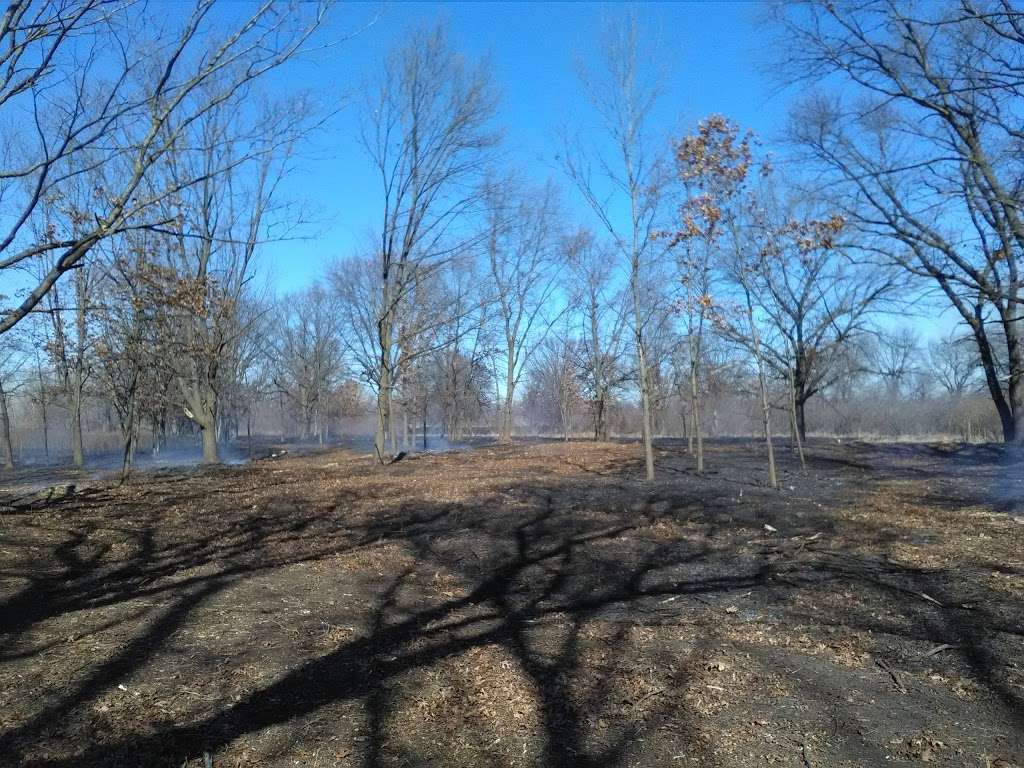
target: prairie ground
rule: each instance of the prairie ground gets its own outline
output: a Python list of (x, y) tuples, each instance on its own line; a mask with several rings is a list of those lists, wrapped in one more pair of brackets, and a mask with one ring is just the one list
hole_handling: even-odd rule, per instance
[(710, 443), (702, 478), (680, 442), (658, 447), (659, 481), (645, 484), (637, 444), (534, 443), (414, 457), (383, 468), (356, 452), (337, 451), (235, 467), (141, 474), (124, 487), (97, 481), (44, 493), (0, 485), (0, 765), (58, 768), (107, 766), (794, 766), (802, 768), (897, 765), (1024, 766), (1024, 526), (1017, 514), (1024, 499), (1024, 465), (996, 447), (812, 443), (806, 471), (782, 448), (782, 491), (764, 488), (762, 449), (755, 441)]

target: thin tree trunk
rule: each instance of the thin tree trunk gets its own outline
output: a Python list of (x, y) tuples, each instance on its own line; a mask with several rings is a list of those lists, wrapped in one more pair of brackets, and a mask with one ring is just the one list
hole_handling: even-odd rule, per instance
[(45, 458), (48, 464), (50, 458), (48, 439), (48, 420), (47, 397), (45, 382), (39, 357), (37, 352), (36, 360), (37, 364), (37, 373), (39, 385), (39, 396), (40, 410), (43, 432), (44, 454)]
[(563, 437), (565, 443), (569, 441), (571, 410), (570, 396), (567, 387), (563, 385), (562, 391), (560, 393), (560, 407), (563, 430)]
[(121, 484), (126, 482), (132, 467), (134, 458), (136, 437), (137, 437), (136, 426), (134, 395), (131, 395), (132, 400), (129, 404), (127, 418), (124, 449), (120, 479)]
[(643, 445), (644, 471), (648, 480), (654, 480), (654, 441), (651, 433), (650, 412), (650, 379), (647, 369), (647, 354), (644, 348), (642, 311), (640, 305), (640, 281), (638, 257), (633, 255), (633, 268), (630, 281), (633, 293), (633, 329), (637, 351), (637, 376), (640, 381), (640, 404)]
[(690, 387), (692, 422), (692, 428), (690, 440), (691, 450), (694, 445), (696, 449), (696, 470), (698, 474), (702, 474), (704, 470), (704, 461), (703, 440), (700, 416), (700, 403), (698, 377), (698, 366), (695, 360), (691, 357), (690, 374)]
[(600, 332), (598, 321), (598, 299), (595, 289), (591, 286), (589, 302), (589, 323), (592, 364), (595, 377), (595, 441), (606, 442), (609, 437), (606, 416), (608, 393), (607, 378), (605, 374), (605, 360), (602, 352)]
[(379, 337), (381, 349), (380, 368), (377, 399), (378, 422), (375, 437), (375, 450), (378, 461), (382, 464), (386, 462), (387, 447), (386, 443), (391, 427), (391, 388), (392, 384), (391, 359), (391, 341), (390, 318), (384, 316), (379, 323)]
[(684, 426), (684, 431), (686, 432), (688, 453), (693, 454), (694, 452), (694, 438), (693, 436), (695, 431), (694, 418), (694, 412), (693, 405), (691, 400), (689, 412), (685, 414), (685, 421), (688, 426)]
[(768, 483), (770, 488), (777, 489), (778, 484), (774, 454), (771, 427), (771, 415), (766, 383), (763, 368), (763, 363), (758, 352), (759, 385), (761, 392), (761, 398), (764, 435), (767, 449), (768, 465)]
[(3, 465), (5, 469), (13, 470), (15, 466), (12, 440), (10, 426), (10, 421), (6, 391), (4, 389), (2, 381), (0, 381), (0, 445), (3, 449)]
[(82, 414), (82, 402), (85, 379), (85, 357), (86, 347), (88, 290), (86, 282), (88, 274), (83, 270), (78, 270), (75, 275), (76, 309), (76, 351), (74, 367), (73, 380), (71, 424), (73, 461), (75, 467), (84, 467), (84, 449), (81, 418)]
[(758, 372), (758, 377), (761, 399), (763, 427), (767, 450), (768, 464), (768, 483), (770, 488), (777, 489), (778, 485), (772, 438), (770, 404), (768, 396), (764, 362), (761, 352), (759, 334), (756, 327), (753, 315), (753, 310), (748, 293), (747, 297), (748, 317), (751, 330), (754, 354)]

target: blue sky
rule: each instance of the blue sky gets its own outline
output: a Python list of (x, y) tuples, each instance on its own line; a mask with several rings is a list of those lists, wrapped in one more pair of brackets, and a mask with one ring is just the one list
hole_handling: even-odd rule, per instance
[[(379, 16), (370, 26), (351, 39), (295, 63), (287, 72), (287, 80), (313, 90), (326, 106), (346, 106), (306, 148), (301, 166), (288, 182), (289, 196), (306, 198), (313, 204), (317, 224), (305, 229), (306, 239), (275, 244), (267, 249), (264, 262), (279, 292), (291, 291), (313, 282), (328, 262), (359, 249), (377, 219), (377, 187), (368, 160), (358, 142), (356, 111), (360, 83), (377, 71), (385, 54), (410, 28), (447, 19), (453, 44), (470, 57), (490, 56), (496, 82), (503, 95), (499, 121), (504, 128), (509, 159), (527, 177), (541, 182), (549, 176), (561, 182), (554, 164), (559, 126), (587, 128), (593, 117), (581, 93), (574, 64), (577, 58), (593, 63), (603, 22), (623, 18), (627, 8), (618, 4), (588, 3), (369, 3), (336, 6), (326, 37), (335, 39)], [(760, 69), (767, 37), (758, 33), (758, 2), (643, 3), (639, 10), (644, 38), (668, 68), (667, 90), (654, 121), (654, 131), (674, 136), (709, 113), (723, 113), (759, 134), (769, 146), (782, 125), (786, 109), (786, 96), (772, 97), (772, 85)]]

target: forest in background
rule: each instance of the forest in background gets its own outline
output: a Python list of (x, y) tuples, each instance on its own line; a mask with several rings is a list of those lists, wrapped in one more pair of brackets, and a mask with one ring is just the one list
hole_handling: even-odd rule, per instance
[[(660, 67), (633, 12), (606, 27), (600, 67), (578, 72), (593, 113), (557, 131), (558, 165), (549, 178), (524, 178), (502, 141), (500, 86), (487, 62), (463, 56), (442, 25), (418, 30), (396, 44), (359, 90), (360, 132), (337, 140), (360, 143), (378, 175), (379, 217), (363, 250), (339, 257), (309, 289), (281, 297), (262, 277), (259, 255), (268, 243), (285, 241), (304, 220), (303, 203), (280, 194), (311, 133), (327, 129), (327, 112), (316, 94), (270, 86), (270, 76), (321, 38), (328, 5), (271, 3), (227, 8), (202, 0), (183, 16), (142, 30), (152, 11), (127, 2), (87, 1), (12, 5), (0, 25), (0, 119), (11, 136), (0, 169), (0, 454), (5, 465), (117, 455), (127, 473), (137, 453), (200, 445), (206, 463), (237, 455), (252, 435), (324, 443), (372, 434), (378, 459), (418, 446), (436, 447), (480, 436), (642, 437), (651, 478), (654, 437), (686, 437), (701, 472), (703, 437), (758, 435), (766, 439), (771, 477), (773, 435), (799, 446), (809, 435), (1019, 441), (1024, 438), (1024, 347), (1019, 328), (1024, 221), (1021, 217), (1024, 14), (1002, 0), (953, 4), (791, 3), (766, 6), (766, 20), (782, 40), (778, 77), (797, 92), (785, 146), (770, 147), (725, 115), (710, 115), (676, 135), (650, 118), (662, 93)], [(959, 325), (942, 339), (921, 339), (921, 314), (943, 304), (957, 314)]]

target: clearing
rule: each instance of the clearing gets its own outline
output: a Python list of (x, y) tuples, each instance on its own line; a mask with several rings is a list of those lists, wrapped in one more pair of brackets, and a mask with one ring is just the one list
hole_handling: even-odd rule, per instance
[(754, 441), (709, 444), (706, 477), (696, 477), (682, 443), (658, 447), (659, 481), (646, 485), (636, 444), (536, 443), (412, 457), (385, 468), (350, 450), (240, 466), (140, 475), (124, 488), (99, 482), (40, 496), (0, 486), (0, 765), (79, 768), (102, 766), (793, 766), (801, 768), (896, 765), (1021, 766), (1024, 741), (1024, 526), (1015, 514), (1024, 493), (1024, 466), (995, 447), (811, 443), (806, 473), (782, 450), (782, 492), (764, 489), (761, 449)]

